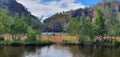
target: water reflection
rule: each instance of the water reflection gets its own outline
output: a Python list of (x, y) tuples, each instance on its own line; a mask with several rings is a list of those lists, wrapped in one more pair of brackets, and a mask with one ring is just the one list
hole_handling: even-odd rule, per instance
[(19, 47), (5, 46), (0, 46), (0, 57), (120, 57), (120, 47), (95, 47), (85, 46), (87, 47), (83, 46), (85, 47), (79, 46), (65, 46), (51, 45), (52, 46), (38, 47), (29, 47), (31, 46), (27, 47)]

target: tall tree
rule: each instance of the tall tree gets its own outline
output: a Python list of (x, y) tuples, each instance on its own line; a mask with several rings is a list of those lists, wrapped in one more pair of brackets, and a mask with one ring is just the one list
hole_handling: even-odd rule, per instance
[(78, 24), (79, 26), (78, 19), (76, 18), (72, 18), (74, 19), (71, 19), (69, 23), (70, 33), (72, 35), (77, 35), (78, 33)]
[(96, 12), (96, 17), (94, 21), (95, 31), (95, 32), (97, 36), (101, 36), (103, 38), (106, 33), (106, 29), (105, 22), (104, 15), (100, 9), (99, 8)]

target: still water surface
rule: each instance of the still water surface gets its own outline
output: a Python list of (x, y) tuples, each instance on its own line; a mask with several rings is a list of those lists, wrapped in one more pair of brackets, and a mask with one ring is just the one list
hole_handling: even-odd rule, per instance
[(38, 47), (29, 47), (31, 46), (24, 47), (20, 47), (6, 46), (0, 46), (0, 57), (120, 57), (120, 47), (113, 47), (115, 48), (111, 47), (90, 47), (86, 46), (88, 47), (74, 46), (64, 46), (54, 45), (50, 45), (52, 46)]

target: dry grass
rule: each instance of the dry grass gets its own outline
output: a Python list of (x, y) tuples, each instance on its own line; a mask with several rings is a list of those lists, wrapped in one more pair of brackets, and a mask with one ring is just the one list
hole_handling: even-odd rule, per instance
[[(1, 36), (6, 40), (13, 40), (12, 37), (12, 35), (10, 34), (5, 34)], [(18, 35), (16, 35), (16, 38), (22, 40), (28, 39), (27, 38), (27, 36), (22, 34)]]
[(42, 38), (48, 38), (53, 40), (53, 42), (57, 43), (61, 43), (65, 40), (68, 41), (66, 40), (70, 41), (69, 40), (73, 42), (78, 42), (78, 38), (76, 36), (64, 35), (43, 35)]

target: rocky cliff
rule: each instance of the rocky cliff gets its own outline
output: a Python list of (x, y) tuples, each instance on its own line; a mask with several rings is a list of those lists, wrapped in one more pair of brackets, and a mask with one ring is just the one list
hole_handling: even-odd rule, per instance
[[(80, 8), (76, 10), (72, 10), (65, 12), (57, 13), (50, 17), (45, 20), (44, 23), (46, 25), (47, 29), (44, 31), (48, 31), (51, 32), (51, 31), (55, 32), (59, 32), (63, 31), (63, 25), (68, 23), (71, 18), (80, 17), (81, 16), (85, 18), (85, 17), (90, 16), (90, 19), (93, 20), (95, 16), (96, 9), (101, 8), (106, 8), (110, 6), (112, 4), (109, 2), (103, 2), (101, 3), (100, 3), (95, 6), (87, 8), (84, 9)], [(120, 2), (114, 2), (114, 8), (117, 13), (120, 13)]]
[(37, 29), (42, 27), (44, 30), (44, 27), (41, 23), (39, 19), (31, 14), (23, 5), (19, 3), (15, 0), (0, 0), (0, 9), (7, 9), (9, 12), (10, 16), (14, 16), (16, 12), (17, 14), (18, 12), (19, 16), (26, 15), (30, 15), (32, 17), (30, 18), (33, 22), (32, 23), (33, 28)]
[(0, 9), (8, 9), (9, 12), (11, 16), (14, 16), (15, 13), (18, 13), (21, 17), (22, 14), (26, 15), (30, 14), (32, 17), (37, 18), (35, 16), (31, 15), (29, 11), (27, 11), (27, 10), (23, 5), (19, 3), (15, 0), (0, 0)]

